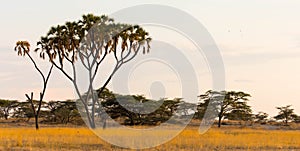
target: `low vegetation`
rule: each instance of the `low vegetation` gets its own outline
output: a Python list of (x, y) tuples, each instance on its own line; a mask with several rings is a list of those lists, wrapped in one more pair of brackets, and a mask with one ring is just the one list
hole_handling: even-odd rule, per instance
[[(197, 104), (189, 103), (180, 98), (155, 100), (149, 99), (141, 95), (123, 95), (112, 92), (105, 88), (99, 97), (99, 104), (95, 105), (95, 119), (103, 120), (106, 121), (108, 115), (113, 119), (123, 125), (136, 126), (155, 126), (168, 120), (174, 115), (178, 117), (178, 119), (193, 115), (194, 120), (201, 120), (206, 112), (215, 113), (213, 118), (217, 118), (218, 128), (223, 124), (227, 124), (224, 120), (236, 121), (240, 125), (250, 126), (254, 124), (270, 125), (275, 123), (288, 126), (292, 123), (300, 123), (299, 116), (295, 114), (294, 110), (290, 105), (282, 107), (276, 107), (279, 111), (278, 115), (271, 117), (266, 112), (253, 113), (251, 108), (248, 104), (250, 95), (244, 92), (226, 91), (220, 93), (209, 91), (199, 97), (199, 101)], [(41, 103), (41, 112), (39, 113), (40, 123), (47, 124), (64, 124), (83, 125), (84, 123), (79, 113), (80, 109), (80, 101), (79, 103), (74, 100), (67, 100), (65, 101), (50, 101)], [(15, 122), (27, 122), (36, 116), (31, 103), (40, 102), (38, 101), (29, 101), (25, 102), (5, 100), (0, 100), (0, 118), (7, 120), (11, 118)], [(207, 111), (209, 102), (213, 105)], [(150, 110), (151, 112), (144, 114), (145, 110)], [(81, 112), (86, 112), (83, 108)], [(104, 124), (102, 128), (106, 128)], [(219, 94), (225, 94), (222, 96)]]
[[(201, 136), (198, 132), (198, 127), (189, 127), (171, 141), (167, 143), (152, 149), (147, 150), (208, 150), (271, 150), (296, 150), (300, 149), (300, 135), (299, 131), (269, 130), (241, 128), (213, 128)], [(0, 150), (128, 150), (108, 144), (93, 134), (93, 132), (86, 128), (44, 128), (38, 131), (31, 128), (1, 128), (0, 135)], [(112, 131), (111, 135), (115, 134), (110, 128), (104, 131)], [(124, 135), (128, 133), (124, 133)]]

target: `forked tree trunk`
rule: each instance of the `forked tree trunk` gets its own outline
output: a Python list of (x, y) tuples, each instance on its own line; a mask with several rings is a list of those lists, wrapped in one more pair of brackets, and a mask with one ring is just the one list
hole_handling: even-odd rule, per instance
[(91, 129), (95, 129), (96, 128), (94, 118), (91, 117), (94, 115), (90, 115), (89, 112), (87, 105), (84, 104), (84, 106), (86, 113), (88, 121), (88, 123)]

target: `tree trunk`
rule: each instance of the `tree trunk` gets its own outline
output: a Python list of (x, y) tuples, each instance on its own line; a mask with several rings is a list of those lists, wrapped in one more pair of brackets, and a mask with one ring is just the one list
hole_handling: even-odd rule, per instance
[(108, 120), (104, 119), (103, 128), (104, 129), (106, 129), (106, 121)]
[(134, 123), (134, 119), (132, 118), (134, 118), (132, 114), (130, 113), (128, 113), (129, 115), (130, 122), (130, 126), (132, 126), (136, 123)]
[(38, 115), (35, 115), (35, 122), (36, 130), (40, 129), (39, 128), (38, 121)]
[(134, 121), (131, 117), (130, 119), (130, 126), (133, 126), (134, 125)]
[(94, 118), (93, 119), (89, 113), (89, 111), (87, 105), (83, 103), (86, 113), (86, 114), (90, 128), (95, 129), (96, 128)]
[(94, 118), (92, 117), (90, 121), (90, 127), (91, 129), (95, 129), (96, 128)]
[(6, 114), (4, 116), (6, 121), (7, 119), (8, 121), (8, 115)]
[(93, 110), (91, 117), (91, 128), (94, 129), (96, 128), (95, 123), (95, 119), (94, 112)]
[(218, 128), (222, 127), (221, 126), (221, 124), (222, 116), (218, 116)]

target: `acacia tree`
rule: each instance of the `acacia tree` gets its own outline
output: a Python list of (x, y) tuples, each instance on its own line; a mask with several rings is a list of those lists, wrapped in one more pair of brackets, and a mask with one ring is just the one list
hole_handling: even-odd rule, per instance
[[(41, 38), (41, 40), (37, 43), (38, 47), (35, 51), (39, 53), (41, 58), (45, 59), (47, 57), (49, 58), (49, 62), (66, 76), (73, 85), (81, 103), (90, 127), (95, 129), (95, 117), (96, 105), (98, 101), (98, 97), (104, 90), (116, 72), (126, 63), (130, 61), (139, 53), (141, 48), (143, 49), (143, 53), (149, 52), (150, 47), (149, 43), (151, 39), (148, 34), (144, 29), (137, 25), (131, 26), (133, 25), (114, 23), (114, 20), (104, 15), (102, 16), (95, 16), (91, 14), (83, 16), (81, 20), (73, 22), (68, 22), (64, 25), (60, 25), (51, 28), (47, 35)], [(109, 55), (113, 55), (115, 62), (113, 69), (107, 78), (103, 78), (103, 84), (98, 92), (94, 90), (93, 85), (100, 66)], [(89, 85), (87, 90), (85, 92), (81, 93), (79, 89), (77, 76), (76, 73), (76, 65), (77, 61), (81, 63), (88, 73), (88, 79), (85, 80)], [(64, 67), (67, 65), (71, 66), (71, 72)], [(84, 93), (86, 97), (82, 97)]]
[(300, 123), (300, 116), (299, 116), (295, 114), (293, 116), (293, 122), (298, 123)]
[(27, 119), (26, 121), (28, 122), (31, 118), (35, 118), (34, 117), (33, 111), (29, 102), (19, 102), (17, 107), (14, 110), (12, 117), (17, 118), (20, 120), (22, 119), (23, 121), (26, 117)]
[(12, 110), (16, 107), (18, 106), (18, 101), (12, 100), (14, 101), (8, 100), (4, 100), (0, 99), (0, 119), (3, 116), (7, 121), (9, 116), (10, 115)]
[(223, 99), (224, 101), (224, 92), (221, 92), (209, 90), (206, 93), (199, 96), (199, 103), (197, 106), (197, 111), (195, 115), (197, 119), (203, 119), (205, 114), (205, 113), (209, 116), (211, 116), (210, 119), (214, 119), (215, 117), (213, 116), (219, 114), (220, 104), (221, 106)]
[(258, 113), (254, 115), (255, 121), (256, 122), (257, 122), (261, 124), (266, 124), (268, 119), (267, 119), (269, 115), (267, 113), (263, 112), (258, 112)]
[(232, 105), (232, 109), (229, 113), (225, 114), (225, 115), (224, 119), (225, 118), (229, 120), (239, 120), (241, 125), (241, 121), (251, 121), (253, 120), (253, 116), (251, 106), (247, 105), (247, 102), (245, 101), (239, 101), (237, 102)]
[(39, 127), (38, 120), (40, 113), (41, 109), (43, 100), (46, 92), (48, 82), (53, 69), (53, 65), (52, 65), (47, 73), (43, 73), (39, 67), (38, 67), (36, 62), (32, 56), (30, 54), (30, 44), (26, 41), (18, 41), (16, 44), (15, 50), (19, 56), (28, 56), (30, 60), (33, 64), (35, 68), (38, 72), (42, 79), (43, 85), (42, 91), (40, 92), (38, 101), (35, 101), (33, 92), (31, 92), (30, 96), (27, 94), (25, 94), (26, 97), (28, 102), (31, 104), (31, 108), (33, 111), (33, 112), (35, 119), (35, 126), (38, 131)]
[(289, 108), (291, 107), (291, 105), (287, 105), (287, 106), (280, 107), (276, 107), (276, 109), (280, 110), (279, 111), (278, 115), (274, 117), (277, 120), (282, 120), (285, 124), (287, 127), (288, 123), (289, 122), (295, 118), (293, 117), (297, 117), (296, 116), (294, 112), (294, 109)]
[[(248, 97), (251, 97), (251, 95), (243, 92), (227, 91), (221, 91), (221, 92), (209, 90), (204, 94), (199, 96), (200, 100), (200, 104), (198, 106), (198, 112), (208, 112), (213, 115), (217, 112), (218, 118), (218, 127), (222, 127), (221, 126), (222, 119), (232, 111), (239, 113), (243, 110), (246, 111), (247, 115), (251, 112), (250, 107), (247, 105)], [(202, 115), (205, 113), (199, 113), (198, 114)], [(211, 104), (210, 106), (208, 105)]]

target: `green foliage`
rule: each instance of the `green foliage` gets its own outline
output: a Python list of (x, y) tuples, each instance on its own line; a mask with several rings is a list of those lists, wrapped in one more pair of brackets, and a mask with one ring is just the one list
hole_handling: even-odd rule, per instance
[[(178, 109), (179, 104), (183, 102), (178, 98), (172, 99), (174, 100), (169, 99), (153, 100), (148, 99), (142, 95), (125, 95), (115, 94), (111, 92), (106, 88), (104, 92), (99, 95), (102, 108), (97, 108), (96, 111), (101, 118), (106, 118), (104, 113), (106, 113), (113, 119), (117, 121), (122, 124), (129, 125), (156, 125), (164, 122), (170, 119), (171, 116), (175, 114)], [(145, 113), (145, 110), (152, 111), (151, 113)], [(189, 109), (184, 109), (187, 110)]]
[[(137, 25), (132, 25), (117, 23), (115, 23), (113, 19), (105, 15), (100, 16), (96, 16), (92, 14), (83, 15), (81, 20), (70, 22), (66, 22), (65, 24), (56, 26), (51, 28), (47, 34), (41, 38), (41, 40), (37, 43), (39, 47), (36, 50), (37, 53), (39, 51), (41, 58), (45, 59), (45, 56), (48, 56), (51, 63), (55, 64), (56, 67), (63, 68), (64, 61), (68, 61), (74, 63), (79, 57), (81, 60), (88, 55), (95, 52), (98, 52), (92, 56), (100, 61), (103, 56), (110, 53), (114, 53), (118, 51), (137, 51), (137, 48), (146, 42), (148, 46), (144, 47), (143, 45), (144, 50), (149, 51), (149, 43), (151, 39), (148, 34), (144, 29)], [(120, 50), (116, 49), (118, 44), (120, 44)]]
[(18, 102), (14, 100), (13, 101), (9, 100), (1, 100), (0, 98), (0, 118), (5, 118), (7, 120), (11, 114), (13, 110), (17, 105), (18, 107)]
[(276, 107), (279, 111), (278, 115), (274, 117), (277, 120), (281, 120), (286, 124), (284, 125), (289, 125), (287, 124), (298, 116), (296, 114), (295, 116), (294, 109), (291, 109), (291, 105), (287, 105), (287, 106), (280, 107)]
[(56, 117), (58, 121), (59, 119), (60, 123), (62, 123), (66, 124), (72, 121), (73, 119), (74, 118), (80, 116), (78, 110), (77, 110), (75, 102), (71, 101), (63, 101), (65, 102), (60, 102), (60, 107), (59, 105), (55, 111), (54, 110), (55, 117)]
[(240, 120), (244, 120), (246, 121), (251, 120), (251, 107), (247, 105), (248, 97), (251, 97), (251, 95), (243, 92), (227, 91), (221, 91), (221, 92), (209, 90), (204, 94), (199, 96), (200, 100), (200, 104), (199, 102), (197, 109), (196, 118), (202, 119), (205, 113), (209, 116), (212, 115), (218, 115), (218, 125), (220, 128), (222, 119), (227, 118), (227, 119)]
[[(105, 88), (102, 92), (98, 94), (99, 90), (95, 91), (99, 98), (96, 107), (96, 112), (95, 117), (100, 117), (104, 120), (108, 119), (107, 115), (114, 120), (124, 125), (157, 125), (165, 122), (173, 116), (185, 118), (196, 111), (196, 115), (200, 115), (203, 117), (205, 111), (211, 113), (215, 113), (220, 116), (220, 110), (227, 111), (222, 114), (224, 119), (243, 121), (251, 121), (253, 120), (258, 123), (264, 124), (267, 122), (268, 114), (260, 111), (258, 114), (252, 115), (251, 107), (247, 103), (248, 99), (244, 96), (251, 96), (247, 94), (239, 92), (236, 93), (232, 91), (228, 92), (219, 92), (207, 91), (206, 94), (200, 96), (200, 102), (195, 109), (195, 104), (186, 102), (179, 98), (169, 99), (163, 98), (159, 100), (151, 100), (142, 95), (125, 95), (117, 94)], [(42, 110), (39, 116), (42, 120), (43, 123), (62, 124), (66, 124), (70, 123), (75, 124), (82, 124), (83, 122), (79, 113), (79, 109), (81, 108), (80, 103), (72, 100), (68, 100), (66, 101), (56, 101), (42, 102), (41, 105)], [(4, 108), (8, 113), (8, 117), (17, 118), (21, 120), (29, 121), (30, 119), (36, 117), (31, 106), (31, 102), (24, 102), (4, 100), (0, 100), (0, 108), (2, 112)], [(278, 115), (275, 118), (286, 123), (291, 122), (300, 123), (299, 116), (295, 114), (293, 109), (289, 105), (284, 107), (276, 107), (280, 110)], [(92, 99), (89, 99), (88, 107), (92, 107)], [(208, 103), (212, 103), (214, 106), (208, 109)], [(145, 108), (153, 112), (145, 114)], [(33, 100), (32, 104), (38, 104), (40, 101)], [(219, 102), (223, 97), (225, 104)], [(227, 95), (226, 98), (223, 94)], [(0, 114), (4, 117), (4, 114)], [(84, 109), (80, 111), (85, 111)]]
[(15, 110), (13, 116), (13, 117), (17, 118), (22, 119), (26, 118), (28, 122), (32, 117), (33, 119), (35, 116), (33, 111), (31, 107), (31, 104), (28, 102), (19, 102), (17, 107), (13, 110)]
[(269, 114), (268, 116), (268, 114), (263, 112), (259, 112), (259, 113), (254, 115), (255, 122), (257, 122), (261, 124), (266, 124), (268, 119)]
[(298, 123), (300, 123), (300, 116), (299, 116), (295, 114), (292, 115), (293, 121), (293, 122)]
[(228, 114), (227, 112), (224, 116), (225, 119), (232, 120), (249, 121), (253, 120), (252, 119), (252, 111), (250, 106), (246, 104), (248, 103), (246, 102), (237, 102), (232, 105), (232, 109)]

